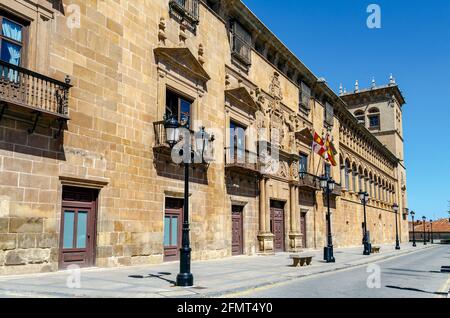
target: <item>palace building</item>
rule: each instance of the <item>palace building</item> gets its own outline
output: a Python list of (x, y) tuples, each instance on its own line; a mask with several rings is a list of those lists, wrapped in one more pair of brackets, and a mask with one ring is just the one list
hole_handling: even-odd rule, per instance
[[(327, 205), (318, 177), (325, 174), (338, 182), (330, 201), (332, 234), (335, 247), (361, 246), (363, 234), (363, 208), (357, 194), (361, 189), (371, 195), (367, 204), (367, 226), (372, 244), (393, 243), (395, 239), (395, 203), (399, 205), (398, 226), (401, 242), (408, 242), (406, 175), (403, 150), (402, 112), (405, 99), (393, 77), (385, 87), (374, 84), (370, 88), (336, 93), (306, 66), (239, 0), (122, 0), (2, 0), (0, 7), (0, 220), (0, 275), (55, 271), (70, 265), (108, 267), (152, 264), (179, 260), (184, 202), (184, 169), (172, 160), (164, 129), (164, 119), (171, 115), (188, 124), (194, 134), (202, 127), (216, 138), (208, 144), (208, 163), (190, 165), (190, 232), (193, 261), (244, 255), (258, 255), (324, 248), (327, 235)], [(311, 133), (331, 136), (336, 152), (337, 165), (333, 166), (313, 151)], [(271, 165), (256, 139), (271, 145), (275, 133), (279, 141), (277, 169), (267, 172)]]

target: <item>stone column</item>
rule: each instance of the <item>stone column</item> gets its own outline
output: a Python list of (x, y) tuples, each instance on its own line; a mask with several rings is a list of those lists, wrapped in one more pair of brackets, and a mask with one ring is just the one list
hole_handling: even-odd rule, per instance
[(270, 231), (270, 205), (268, 204), (267, 191), (267, 180), (265, 177), (261, 177), (260, 184), (260, 196), (259, 225), (260, 227), (258, 237), (259, 245), (260, 249), (260, 253), (265, 254), (272, 254), (274, 251), (273, 246), (273, 235)]
[(292, 252), (296, 252), (300, 249), (301, 245), (301, 233), (299, 232), (297, 224), (299, 220), (299, 217), (297, 212), (298, 208), (298, 187), (292, 183), (290, 186), (290, 230), (289, 234), (290, 242), (290, 249)]

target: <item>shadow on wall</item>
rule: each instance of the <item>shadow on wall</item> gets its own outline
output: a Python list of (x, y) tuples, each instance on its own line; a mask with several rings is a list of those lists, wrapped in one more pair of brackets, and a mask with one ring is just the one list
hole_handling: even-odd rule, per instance
[(18, 120), (6, 118), (2, 118), (0, 125), (0, 149), (13, 152), (37, 157), (41, 157), (64, 161), (66, 160), (63, 144), (64, 132), (57, 138), (54, 137), (58, 130), (57, 125), (51, 122), (36, 127), (36, 132), (29, 134), (30, 124)]

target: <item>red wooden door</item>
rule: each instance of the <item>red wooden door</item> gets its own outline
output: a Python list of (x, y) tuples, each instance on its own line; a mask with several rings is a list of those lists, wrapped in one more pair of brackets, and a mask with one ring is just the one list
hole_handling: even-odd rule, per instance
[(274, 204), (274, 206), (271, 206), (271, 231), (274, 236), (274, 248), (275, 252), (282, 252), (285, 250), (284, 219), (284, 210), (280, 204)]
[(233, 206), (232, 209), (232, 255), (234, 256), (243, 254), (243, 207), (241, 206)]
[(302, 235), (302, 246), (303, 248), (307, 248), (307, 244), (306, 219), (306, 213), (301, 213), (301, 220), (300, 220)]
[(166, 207), (164, 219), (164, 261), (174, 261), (179, 260), (180, 255), (180, 251), (182, 240), (183, 207), (183, 200), (167, 199), (166, 202)]
[(86, 267), (93, 266), (95, 262), (96, 238), (97, 199), (97, 190), (68, 187), (64, 187), (63, 194), (60, 239), (60, 247), (59, 268), (64, 269), (71, 265), (77, 265), (81, 267)]

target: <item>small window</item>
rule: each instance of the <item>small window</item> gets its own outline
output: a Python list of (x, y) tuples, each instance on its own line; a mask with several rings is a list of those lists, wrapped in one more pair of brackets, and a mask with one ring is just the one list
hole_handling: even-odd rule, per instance
[(299, 172), (302, 173), (308, 173), (308, 156), (303, 154), (300, 154), (299, 167)]
[(300, 109), (310, 110), (310, 109), (311, 89), (305, 83), (301, 82), (300, 87)]
[(327, 163), (326, 164), (325, 162), (324, 167), (325, 176), (328, 178), (332, 177), (331, 174), (331, 165)]
[(332, 105), (330, 103), (326, 102), (325, 109), (325, 121), (326, 125), (331, 126), (333, 126), (334, 116), (334, 109)]
[(365, 113), (363, 111), (359, 110), (354, 113), (355, 118), (358, 120), (358, 123), (366, 125), (365, 124)]
[(373, 115), (369, 116), (369, 118), (370, 128), (379, 128), (380, 126), (380, 116), (378, 115)]
[(231, 32), (232, 48), (233, 56), (237, 57), (240, 61), (248, 66), (251, 65), (251, 61), (252, 39), (251, 34), (246, 30), (236, 21), (232, 21), (231, 26)]
[(167, 90), (166, 95), (166, 116), (169, 118), (173, 116), (177, 119), (180, 124), (188, 128), (190, 127), (192, 102), (186, 98), (172, 91)]

